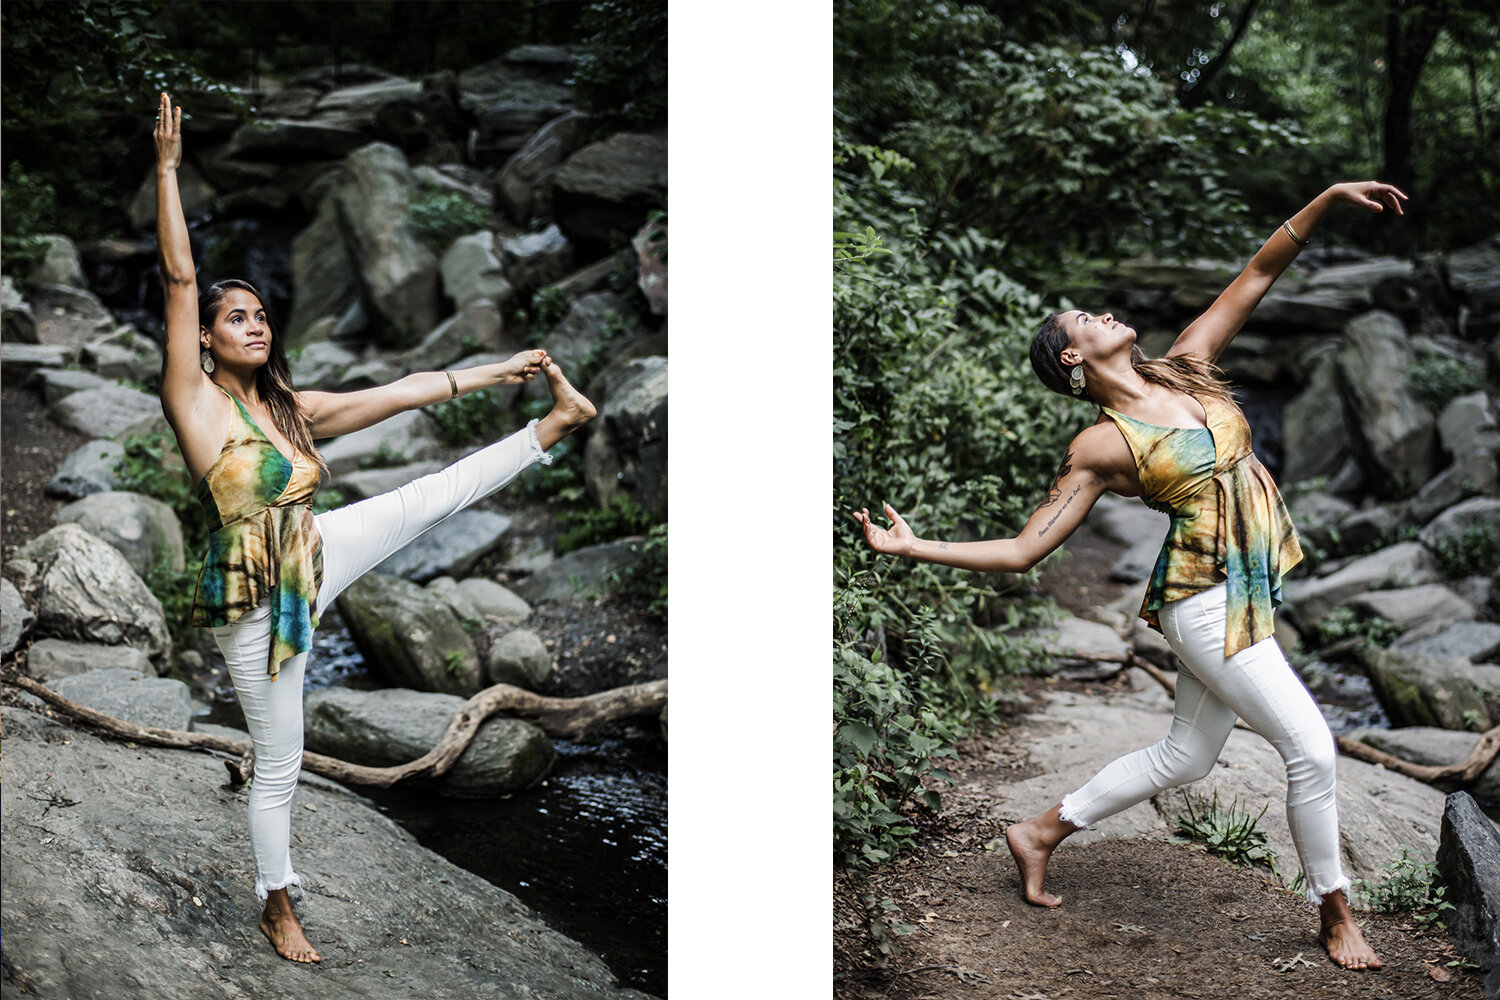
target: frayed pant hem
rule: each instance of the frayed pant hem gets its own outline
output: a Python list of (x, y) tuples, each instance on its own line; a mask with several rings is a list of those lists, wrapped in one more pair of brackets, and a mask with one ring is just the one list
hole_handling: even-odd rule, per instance
[(1070, 794), (1062, 799), (1059, 809), (1059, 818), (1063, 821), (1069, 823), (1079, 830), (1086, 829), (1088, 824), (1078, 818), (1079, 809), (1076, 803), (1069, 802), (1074, 796)]
[(258, 899), (264, 903), (268, 898), (269, 892), (294, 886), (299, 890), (299, 898), (302, 887), (302, 882), (299, 875), (294, 872), (289, 878), (276, 884), (269, 884), (258, 876), (255, 885), (255, 889)]
[(1330, 886), (1323, 889), (1319, 889), (1309, 884), (1305, 891), (1305, 896), (1309, 903), (1316, 907), (1322, 904), (1324, 897), (1334, 892), (1343, 891), (1347, 899), (1352, 887), (1350, 879), (1346, 876), (1342, 876)]
[(540, 445), (536, 430), (538, 419), (534, 418), (528, 422), (525, 429), (531, 446), (537, 456), (537, 460), (542, 464), (549, 465), (553, 463), (553, 456), (544, 450)]

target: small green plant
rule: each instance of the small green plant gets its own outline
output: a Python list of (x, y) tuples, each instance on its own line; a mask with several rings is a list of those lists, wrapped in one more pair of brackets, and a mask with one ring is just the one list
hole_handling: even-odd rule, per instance
[(1267, 806), (1253, 817), (1238, 808), (1238, 800), (1226, 806), (1221, 803), (1216, 790), (1209, 804), (1200, 811), (1194, 809), (1192, 802), (1184, 792), (1183, 797), (1188, 813), (1176, 817), (1177, 829), (1191, 839), (1202, 842), (1209, 852), (1219, 855), (1232, 863), (1249, 867), (1262, 863), (1275, 871), (1276, 853), (1268, 846), (1266, 833), (1257, 825)]
[(168, 505), (179, 518), (187, 551), (201, 551), (207, 546), (208, 530), (203, 509), (181, 463), (174, 436), (169, 432), (156, 432), (146, 435), (130, 435), (122, 441), (123, 455), (115, 464), (113, 475), (118, 489), (148, 495)]
[(360, 469), (365, 470), (393, 467), (409, 464), (407, 457), (396, 451), (386, 442), (382, 442), (374, 452), (361, 458), (358, 463)]
[(1379, 615), (1362, 616), (1352, 608), (1343, 605), (1331, 612), (1316, 624), (1313, 630), (1315, 643), (1321, 649), (1352, 639), (1356, 640), (1350, 653), (1357, 655), (1369, 646), (1385, 648), (1403, 633), (1403, 627)]
[(466, 197), (454, 191), (430, 190), (416, 195), (408, 205), (407, 218), (413, 230), (436, 254), (441, 254), (459, 237), (488, 227), (490, 219), (487, 211)]
[(612, 498), (610, 502), (602, 507), (569, 511), (560, 515), (558, 521), (565, 529), (558, 538), (555, 551), (561, 555), (586, 546), (604, 543), (626, 536), (647, 533), (660, 519), (627, 495), (621, 493)]
[(438, 437), (445, 444), (453, 446), (494, 439), (507, 423), (506, 416), (500, 409), (493, 389), (484, 389), (427, 407), (427, 412), (436, 423)]
[(144, 582), (162, 606), (167, 627), (175, 649), (190, 649), (195, 646), (198, 636), (191, 624), (192, 605), (197, 581), (197, 572), (191, 569), (175, 570), (166, 553), (162, 553), (148, 570)]
[(609, 572), (610, 581), (622, 592), (649, 600), (647, 611), (663, 621), (667, 620), (668, 596), (667, 564), (668, 560), (668, 525), (664, 522), (652, 526), (641, 541), (632, 543), (631, 550), (642, 557)]
[(899, 946), (895, 938), (916, 933), (917, 928), (900, 920), (900, 906), (892, 898), (878, 898), (873, 894), (864, 894), (859, 899), (865, 907), (868, 918), (867, 929), (877, 956), (875, 963), (877, 967), (884, 967), (899, 954)]
[(477, 635), (485, 629), (485, 620), (481, 617), (471, 616), (467, 616), (461, 619), (461, 625), (466, 633), (471, 637)]
[(467, 659), (463, 651), (459, 650), (449, 650), (444, 653), (444, 669), (449, 676), (458, 676), (464, 667)]
[(1383, 869), (1382, 876), (1378, 881), (1354, 879), (1354, 887), (1372, 910), (1390, 913), (1408, 913), (1420, 929), (1444, 928), (1442, 913), (1455, 909), (1444, 897), (1446, 889), (1438, 883), (1436, 863), (1415, 861), (1407, 848), (1401, 847), (1400, 856)]
[(1485, 384), (1484, 366), (1472, 366), (1445, 355), (1426, 353), (1418, 356), (1407, 370), (1405, 378), (1407, 386), (1413, 394), (1434, 412), (1439, 412), (1455, 398), (1483, 389)]
[(534, 293), (531, 301), (530, 316), (534, 329), (539, 331), (550, 330), (566, 315), (569, 305), (566, 294), (555, 286), (549, 285), (539, 289)]
[(1441, 570), (1446, 577), (1454, 578), (1479, 574), (1489, 575), (1500, 565), (1500, 538), (1493, 524), (1481, 521), (1471, 522), (1459, 535), (1438, 538), (1433, 549)]

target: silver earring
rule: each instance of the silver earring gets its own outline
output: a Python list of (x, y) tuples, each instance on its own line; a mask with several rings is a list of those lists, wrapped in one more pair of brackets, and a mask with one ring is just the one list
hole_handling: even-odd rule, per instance
[(1074, 395), (1081, 395), (1085, 386), (1083, 366), (1080, 364), (1072, 369), (1069, 382)]
[(205, 348), (201, 350), (200, 359), (200, 363), (203, 370), (206, 374), (212, 374), (215, 369), (215, 364), (209, 350)]

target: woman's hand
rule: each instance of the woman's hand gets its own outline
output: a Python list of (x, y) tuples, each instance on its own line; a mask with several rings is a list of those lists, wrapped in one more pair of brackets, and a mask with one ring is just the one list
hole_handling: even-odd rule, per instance
[(153, 133), (158, 159), (158, 170), (175, 170), (180, 166), (182, 157), (181, 130), (181, 107), (173, 109), (168, 95), (164, 92), (161, 96)]
[(854, 519), (861, 525), (867, 542), (872, 548), (881, 553), (902, 556), (910, 555), (915, 539), (914, 534), (905, 521), (889, 504), (884, 504), (884, 511), (893, 524), (890, 529), (882, 528), (871, 521), (867, 507), (853, 514)]
[(1393, 185), (1375, 181), (1341, 183), (1333, 186), (1328, 191), (1334, 200), (1370, 210), (1379, 213), (1388, 205), (1396, 210), (1398, 214), (1405, 215), (1400, 201), (1409, 200), (1407, 196)]

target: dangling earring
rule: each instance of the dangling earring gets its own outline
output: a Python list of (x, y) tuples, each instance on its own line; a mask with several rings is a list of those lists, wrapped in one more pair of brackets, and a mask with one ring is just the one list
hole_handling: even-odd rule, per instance
[(1084, 373), (1084, 367), (1080, 364), (1072, 369), (1070, 376), (1070, 386), (1074, 395), (1081, 395), (1085, 388)]
[(212, 374), (215, 369), (215, 365), (211, 353), (207, 348), (203, 348), (200, 355), (200, 363), (203, 370), (207, 374)]

